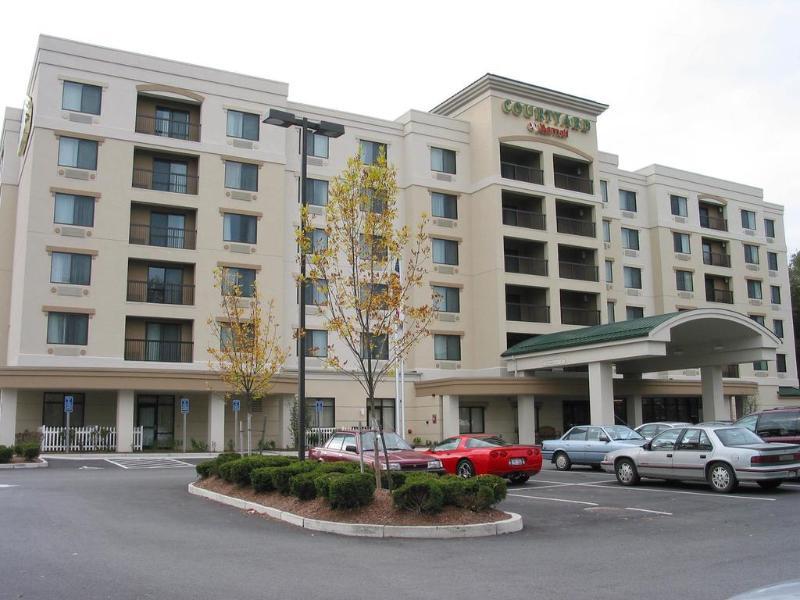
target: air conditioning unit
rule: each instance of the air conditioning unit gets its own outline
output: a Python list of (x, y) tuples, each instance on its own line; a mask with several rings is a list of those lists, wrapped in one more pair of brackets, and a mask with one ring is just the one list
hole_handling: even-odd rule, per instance
[(640, 290), (636, 289), (626, 289), (626, 294), (629, 296), (640, 296)]
[(679, 223), (684, 224), (688, 222), (688, 219), (685, 217), (678, 216), (674, 216), (673, 218), (675, 222)]
[(747, 264), (746, 267), (747, 270), (753, 271), (757, 271), (759, 270), (759, 266), (757, 265), (751, 264)]
[(234, 147), (238, 148), (247, 149), (253, 149), (254, 147), (253, 142), (235, 139), (231, 142)]
[(685, 261), (689, 261), (691, 260), (691, 256), (686, 254), (678, 253), (676, 253), (674, 257), (678, 260)]
[(453, 228), (457, 226), (457, 221), (451, 219), (441, 218), (437, 218), (432, 220), (432, 224), (438, 226), (442, 227)]
[(637, 257), (639, 256), (639, 252), (635, 250), (625, 250), (624, 252), (624, 256), (629, 257)]
[(452, 181), (452, 176), (448, 174), (442, 173), (435, 173), (434, 177), (438, 180), (445, 181)]
[(629, 211), (622, 211), (621, 213), (623, 217), (630, 218), (635, 218), (636, 214), (636, 213)]
[(307, 205), (308, 211), (310, 214), (319, 215), (325, 215), (326, 211), (325, 207), (314, 205)]

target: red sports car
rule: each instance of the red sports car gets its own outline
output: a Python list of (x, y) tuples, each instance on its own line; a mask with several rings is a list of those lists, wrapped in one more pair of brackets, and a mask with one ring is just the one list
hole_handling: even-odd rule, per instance
[(426, 452), (441, 461), (446, 472), (463, 477), (486, 474), (498, 475), (509, 479), (511, 483), (521, 484), (540, 471), (542, 466), (542, 456), (539, 448), (531, 445), (512, 445), (498, 436), (490, 435), (465, 434), (449, 438)]

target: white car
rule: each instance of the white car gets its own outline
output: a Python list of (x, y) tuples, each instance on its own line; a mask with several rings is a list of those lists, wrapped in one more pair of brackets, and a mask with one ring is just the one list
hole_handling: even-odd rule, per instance
[(797, 480), (800, 472), (800, 444), (767, 443), (755, 434), (741, 426), (693, 426), (668, 429), (640, 447), (627, 447), (605, 454), (600, 467), (605, 471), (614, 473), (619, 483), (626, 486), (635, 485), (643, 478), (695, 481), (707, 481), (714, 491), (725, 493), (733, 491), (740, 482), (754, 482), (765, 489), (775, 489), (785, 480)]
[(662, 432), (668, 429), (678, 427), (690, 427), (692, 424), (688, 422), (651, 422), (640, 425), (634, 429), (634, 430), (647, 440), (650, 440)]

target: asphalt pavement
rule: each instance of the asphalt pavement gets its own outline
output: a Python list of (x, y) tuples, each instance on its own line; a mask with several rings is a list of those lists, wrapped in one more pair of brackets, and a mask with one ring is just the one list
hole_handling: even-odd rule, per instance
[(562, 473), (547, 468), (524, 486), (512, 487), (501, 508), (523, 514), (525, 529), (519, 533), (493, 538), (454, 540), (374, 540), (313, 533), (187, 495), (186, 486), (195, 477), (191, 459), (149, 459), (149, 464), (117, 460), (52, 460), (48, 469), (0, 471), (0, 599), (268, 599), (437, 599), (595, 599), (694, 597), (721, 599), (750, 588), (797, 577), (800, 549), (800, 484), (768, 492), (744, 485), (736, 495), (718, 495), (699, 485), (651, 483), (631, 489), (618, 486), (611, 475), (580, 469)]

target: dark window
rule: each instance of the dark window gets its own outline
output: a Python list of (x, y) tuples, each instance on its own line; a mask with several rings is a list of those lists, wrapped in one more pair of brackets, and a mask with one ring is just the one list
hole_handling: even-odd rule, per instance
[(781, 290), (780, 286), (770, 286), (771, 290), (771, 300), (772, 304), (781, 304)]
[(388, 160), (386, 144), (382, 143), (364, 140), (360, 140), (360, 157), (362, 162), (366, 165), (371, 165), (377, 163), (379, 156), (382, 156)]
[(459, 335), (440, 335), (438, 334), (434, 336), (434, 360), (446, 360), (457, 361), (461, 360), (461, 350), (460, 341), (461, 339)]
[(645, 397), (642, 401), (642, 417), (644, 422), (665, 421), (688, 422), (695, 423), (699, 421), (699, 417), (700, 399), (696, 397)]
[(784, 332), (783, 321), (778, 319), (773, 319), (773, 332), (776, 337), (783, 339), (784, 337)]
[(236, 267), (224, 267), (223, 272), (222, 287), (221, 291), (223, 295), (237, 295), (243, 297), (252, 297), (255, 286), (256, 270)]
[(258, 114), (249, 113), (233, 110), (227, 110), (227, 136), (257, 141), (259, 138), (259, 126), (260, 118)]
[(329, 182), (324, 180), (310, 179), (306, 179), (306, 203), (310, 205), (319, 206), (326, 206), (328, 202)]
[(433, 238), (432, 241), (432, 255), (433, 263), (438, 264), (455, 265), (459, 265), (458, 248), (458, 241)]
[(762, 326), (765, 326), (765, 318), (763, 315), (751, 314), (752, 315), (748, 315), (750, 319), (756, 322)]
[(753, 299), (762, 299), (762, 288), (761, 281), (755, 280), (747, 280), (748, 298)]
[(691, 271), (676, 270), (676, 286), (679, 291), (693, 292), (693, 275)]
[(776, 367), (778, 373), (787, 373), (787, 368), (786, 355), (781, 353), (776, 353)]
[(233, 213), (224, 213), (223, 236), (224, 241), (255, 244), (257, 239), (257, 217), (249, 215), (244, 215)]
[(55, 193), (54, 223), (88, 227), (93, 227), (95, 200), (93, 197), (62, 193)]
[(324, 229), (316, 228), (310, 232), (309, 238), (309, 249), (312, 254), (319, 253), (327, 249), (328, 241), (328, 235)]
[[(306, 417), (308, 425), (314, 427), (326, 427), (330, 428), (335, 427), (335, 403), (334, 398), (306, 398)], [(354, 438), (348, 445), (355, 445)], [(318, 403), (322, 410), (317, 410)], [(343, 445), (339, 448), (343, 448)]]
[(625, 288), (638, 289), (642, 288), (641, 272), (640, 268), (624, 266), (624, 284)]
[(451, 219), (457, 219), (457, 198), (455, 195), (436, 192), (431, 192), (432, 212), (432, 216)]
[[(375, 398), (374, 400), (378, 423), (379, 427), (385, 431), (395, 431), (395, 400), (391, 398)], [(367, 422), (372, 425), (372, 408), (368, 399), (367, 402)], [(362, 441), (366, 447), (368, 443), (371, 450), (372, 446), (372, 434), (362, 437)]]
[(768, 265), (768, 269), (774, 271), (778, 270), (778, 254), (773, 252), (767, 252)]
[(622, 245), (624, 249), (640, 250), (639, 239), (639, 234), (638, 230), (623, 227), (621, 229)]
[(677, 216), (688, 217), (687, 198), (675, 195), (670, 195), (671, 210), (671, 214)]
[(258, 191), (258, 166), (253, 164), (230, 161), (225, 161), (225, 188), (253, 191)]
[(306, 357), (315, 357), (322, 358), (327, 357), (328, 351), (328, 332), (325, 330), (320, 330), (306, 329), (303, 341), (304, 353)]
[(85, 395), (82, 393), (66, 392), (68, 393), (52, 392), (45, 392), (44, 399), (42, 425), (48, 427), (66, 427), (66, 414), (64, 411), (64, 397), (68, 395), (73, 397), (73, 411), (70, 415), (70, 427), (84, 427), (85, 403)]
[(63, 136), (59, 138), (59, 148), (58, 165), (89, 170), (97, 170), (97, 142), (92, 140), (87, 140)]
[(690, 242), (690, 238), (689, 234), (684, 233), (680, 233), (674, 232), (673, 235), (674, 252), (687, 254), (691, 253)]
[(745, 263), (752, 264), (759, 264), (759, 257), (758, 246), (748, 244), (744, 244), (744, 257)]
[(365, 359), (369, 358), (373, 360), (388, 360), (389, 356), (388, 334), (369, 334), (362, 333), (361, 338), (361, 358)]
[(637, 212), (637, 203), (636, 192), (632, 191), (625, 190), (619, 189), (619, 195), (620, 209), (624, 211)]
[(317, 306), (327, 304), (327, 280), (321, 279), (310, 279), (305, 282), (304, 286), (305, 298), (306, 304)]
[(762, 437), (779, 437), (796, 436), (800, 435), (800, 412), (796, 411), (770, 411), (761, 413), (757, 423), (756, 434)]
[(162, 159), (153, 159), (152, 189), (180, 193), (190, 193), (189, 185), (188, 164), (187, 162)]
[(101, 104), (102, 90), (100, 86), (91, 85), (68, 81), (64, 81), (62, 96), (62, 109), (72, 111), (99, 115), (101, 110)]
[(47, 344), (86, 345), (88, 336), (88, 315), (84, 314), (55, 312), (48, 312), (47, 339)]
[(745, 229), (756, 230), (756, 213), (752, 211), (746, 210), (741, 210), (741, 217), (742, 227)]
[(432, 147), (431, 150), (431, 170), (433, 171), (454, 174), (456, 173), (456, 152), (452, 150)]
[(307, 140), (307, 155), (322, 158), (329, 158), (329, 138), (321, 133), (309, 132)]
[(768, 371), (768, 362), (765, 360), (762, 360), (758, 361), (754, 361), (753, 363), (753, 367), (754, 371)]
[(644, 308), (636, 306), (626, 306), (626, 320), (638, 319), (644, 317)]
[(441, 286), (432, 286), (434, 295), (434, 309), (441, 312), (447, 312), (456, 313), (460, 312), (460, 288)]
[(90, 285), (92, 256), (91, 255), (59, 252), (52, 252), (51, 257), (51, 274), (50, 279), (51, 283), (59, 283), (79, 285)]
[(473, 433), (484, 433), (485, 430), (484, 407), (469, 407), (463, 406), (459, 408), (459, 423), (460, 433), (464, 434)]
[(765, 233), (766, 237), (775, 238), (775, 221), (771, 219), (764, 219), (765, 229)]

